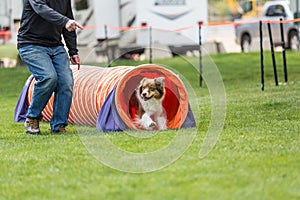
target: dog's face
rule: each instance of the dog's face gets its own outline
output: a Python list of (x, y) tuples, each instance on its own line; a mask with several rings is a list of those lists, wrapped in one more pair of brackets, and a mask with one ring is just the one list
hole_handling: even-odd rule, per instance
[(149, 100), (153, 98), (158, 100), (163, 98), (165, 92), (164, 85), (165, 78), (164, 77), (160, 77), (158, 78), (151, 79), (147, 78), (143, 78), (140, 83), (139, 90), (139, 94), (144, 101), (145, 101)]

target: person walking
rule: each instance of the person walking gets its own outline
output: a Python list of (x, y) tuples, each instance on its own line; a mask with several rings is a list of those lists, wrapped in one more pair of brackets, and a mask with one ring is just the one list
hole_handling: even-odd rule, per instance
[[(74, 18), (71, 6), (71, 0), (24, 0), (24, 5), (21, 20), (20, 28), (18, 32), (17, 42), (17, 46), (21, 60), (26, 64), (29, 70), (34, 77), (36, 81), (31, 102), (26, 117), (25, 126), (27, 134), (40, 134), (39, 122), (42, 117), (42, 112), (54, 91), (53, 115), (50, 121), (50, 127), (51, 133), (66, 133), (65, 127), (68, 125), (68, 117), (72, 101), (72, 97), (74, 81), (70, 66), (70, 62), (78, 65), (78, 71), (80, 68), (80, 58), (78, 54), (77, 43), (77, 38), (75, 30), (78, 28), (84, 29)], [(64, 46), (62, 36), (68, 49), (68, 54)]]

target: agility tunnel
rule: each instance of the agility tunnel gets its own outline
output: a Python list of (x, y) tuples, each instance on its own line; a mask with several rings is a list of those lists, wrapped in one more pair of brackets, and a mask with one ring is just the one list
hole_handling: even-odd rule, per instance
[[(71, 66), (74, 78), (73, 99), (69, 116), (69, 124), (94, 126), (101, 131), (122, 131), (128, 129), (138, 130), (139, 128), (133, 123), (137, 112), (137, 107), (133, 99), (134, 92), (144, 77), (150, 78), (165, 77), (165, 87), (166, 91), (163, 103), (167, 119), (167, 129), (176, 129), (186, 127), (195, 127), (196, 123), (188, 101), (188, 95), (184, 85), (177, 75), (170, 70), (155, 64), (144, 64), (146, 65), (134, 66), (102, 67), (88, 66), (81, 66), (79, 71), (76, 66)], [(35, 81), (31, 75), (24, 86), (15, 109), (14, 121), (21, 122), (25, 121), (27, 110), (31, 101)], [(53, 100), (52, 96), (42, 113), (44, 121), (50, 121), (52, 114)]]

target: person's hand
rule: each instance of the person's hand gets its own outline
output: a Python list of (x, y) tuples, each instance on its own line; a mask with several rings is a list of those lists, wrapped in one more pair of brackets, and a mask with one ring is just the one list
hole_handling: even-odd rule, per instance
[(84, 27), (74, 20), (70, 20), (66, 23), (65, 27), (69, 32), (74, 31), (78, 28), (83, 29), (84, 29)]
[(77, 55), (73, 55), (70, 59), (71, 63), (75, 65), (76, 63), (78, 66), (78, 71), (80, 68), (80, 57)]

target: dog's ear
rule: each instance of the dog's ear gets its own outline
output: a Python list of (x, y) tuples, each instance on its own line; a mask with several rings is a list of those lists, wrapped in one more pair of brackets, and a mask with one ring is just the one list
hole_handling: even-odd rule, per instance
[(159, 78), (155, 78), (154, 80), (157, 88), (161, 91), (163, 91), (164, 84), (165, 78), (163, 77), (157, 77)]
[(139, 94), (143, 93), (142, 92), (142, 86), (146, 78), (145, 77), (140, 81), (139, 90)]

